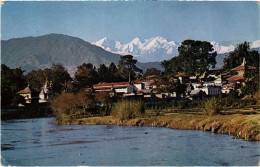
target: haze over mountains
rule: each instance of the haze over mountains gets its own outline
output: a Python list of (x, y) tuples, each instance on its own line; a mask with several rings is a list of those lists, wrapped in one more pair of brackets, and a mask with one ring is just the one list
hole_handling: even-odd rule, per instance
[[(79, 38), (69, 36), (60, 34), (50, 34), (42, 36), (18, 38), (7, 40), (3, 40), (1, 46), (1, 51), (2, 63), (12, 68), (20, 67), (28, 72), (34, 70), (42, 69), (51, 67), (55, 63), (60, 63), (66, 67), (70, 74), (74, 74), (79, 66), (84, 63), (91, 63), (98, 68), (100, 64), (109, 65), (111, 62), (118, 63), (121, 55), (131, 54), (135, 56), (138, 61), (137, 66), (145, 71), (148, 68), (154, 67), (162, 70), (161, 61), (170, 59), (174, 56), (178, 55), (177, 49), (180, 44), (168, 40), (162, 37), (151, 38), (143, 41), (138, 38), (133, 39), (130, 43), (125, 44), (105, 38), (92, 44)], [(217, 43), (212, 43), (215, 50), (219, 53), (225, 53), (217, 55), (217, 68), (221, 68), (224, 58), (228, 55), (227, 53), (234, 50), (234, 46), (223, 46)], [(252, 43), (250, 48), (260, 48), (260, 40)]]

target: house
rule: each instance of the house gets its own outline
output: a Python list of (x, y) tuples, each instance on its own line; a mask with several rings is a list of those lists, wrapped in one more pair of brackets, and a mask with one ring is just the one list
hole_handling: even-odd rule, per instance
[[(18, 92), (18, 94), (24, 97), (26, 105), (27, 104), (38, 104), (39, 100), (39, 94), (36, 93), (38, 92), (35, 92), (31, 91), (29, 84), (26, 88)], [(21, 104), (19, 104), (19, 106), (24, 106)]]
[(181, 84), (188, 83), (189, 82), (189, 78), (187, 74), (183, 73), (179, 73), (175, 75), (175, 78), (179, 79), (179, 80)]
[(18, 94), (24, 97), (25, 101), (25, 103), (28, 103), (26, 104), (31, 103), (32, 97), (32, 93), (29, 87), (29, 84), (26, 88), (18, 92)]
[(199, 90), (201, 90), (207, 94), (208, 96), (212, 96), (217, 95), (221, 93), (221, 87), (219, 86), (206, 86), (204, 87), (203, 87)]
[(100, 91), (104, 91), (115, 92), (117, 94), (126, 94), (138, 92), (145, 88), (143, 83), (137, 83), (123, 82), (119, 82), (117, 83), (101, 83), (93, 85), (93, 89), (97, 92)]
[(222, 93), (227, 94), (229, 94), (232, 89), (233, 91), (234, 83), (230, 83), (228, 84), (223, 84), (222, 87), (222, 91), (221, 89)]
[(43, 86), (39, 95), (39, 103), (44, 103), (48, 102), (48, 101), (52, 95), (53, 93), (51, 90), (52, 84), (47, 81), (46, 81), (44, 86)]
[(193, 90), (188, 94), (187, 99), (192, 100), (199, 100), (203, 99), (207, 96), (206, 93), (201, 90)]
[(200, 90), (206, 93), (206, 95), (210, 96), (220, 94), (221, 92), (221, 86), (216, 86), (214, 82), (204, 82), (206, 83), (201, 82), (199, 83), (193, 83), (192, 85), (195, 91), (192, 92), (200, 91)]
[(231, 82), (243, 83), (245, 82), (245, 78), (244, 76), (245, 72), (251, 70), (255, 70), (256, 68), (252, 66), (248, 66), (246, 65), (246, 61), (244, 57), (242, 64), (239, 66), (231, 70), (234, 71), (235, 71), (239, 74), (229, 77), (227, 80)]

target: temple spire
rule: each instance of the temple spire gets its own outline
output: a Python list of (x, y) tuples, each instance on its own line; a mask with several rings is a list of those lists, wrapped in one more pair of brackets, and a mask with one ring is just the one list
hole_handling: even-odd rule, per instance
[(241, 66), (245, 66), (246, 65), (246, 61), (244, 56), (243, 58), (243, 61), (241, 65)]

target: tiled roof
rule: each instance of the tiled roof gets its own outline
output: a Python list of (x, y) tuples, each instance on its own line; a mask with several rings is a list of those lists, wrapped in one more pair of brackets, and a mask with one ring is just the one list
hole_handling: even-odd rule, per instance
[(188, 77), (188, 75), (184, 73), (179, 73), (174, 76), (176, 77)]
[(236, 71), (241, 70), (250, 69), (248, 70), (257, 69), (255, 67), (251, 66), (247, 66), (247, 69), (245, 65), (241, 65), (231, 70)]
[(27, 94), (31, 93), (31, 89), (30, 91), (29, 87), (26, 87), (26, 88), (18, 92), (20, 94)]
[(121, 82), (117, 83), (107, 83), (97, 84), (93, 85), (93, 88), (96, 89), (109, 89), (113, 87), (116, 88), (125, 88), (129, 86), (129, 82)]
[(227, 79), (229, 81), (243, 81), (245, 79), (243, 75), (236, 75), (234, 76), (233, 76)]
[(122, 85), (129, 85), (129, 82), (120, 82), (116, 83), (104, 83), (92, 85), (95, 87), (100, 86), (109, 86)]
[(230, 84), (226, 84), (221, 87), (223, 88), (229, 88), (234, 86), (234, 83), (228, 83)]

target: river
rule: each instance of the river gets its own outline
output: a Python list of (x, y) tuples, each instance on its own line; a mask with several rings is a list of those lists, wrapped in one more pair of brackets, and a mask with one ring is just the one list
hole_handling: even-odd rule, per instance
[(142, 166), (176, 166), (180, 165), (187, 166), (218, 166), (227, 165), (238, 166), (236, 165), (251, 166), (259, 164), (260, 150), (260, 142), (250, 142), (232, 138), (232, 136), (216, 134), (208, 132), (185, 130), (177, 130), (165, 128), (141, 127), (129, 127), (98, 125), (55, 125), (55, 118), (39, 118), (37, 119), (28, 119), (1, 121), (1, 160), (3, 165), (22, 166), (61, 166), (74, 165), (117, 166), (127, 165)]

